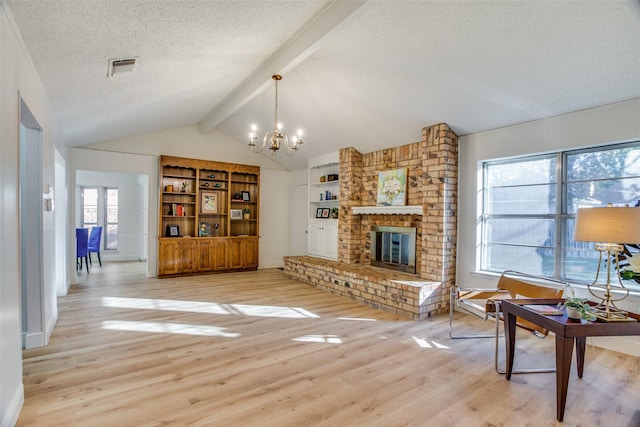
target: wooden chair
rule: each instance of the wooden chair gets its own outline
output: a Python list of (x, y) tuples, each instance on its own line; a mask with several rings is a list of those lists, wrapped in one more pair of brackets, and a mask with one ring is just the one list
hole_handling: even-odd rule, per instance
[[(560, 281), (510, 270), (506, 270), (501, 276), (495, 289), (479, 288), (466, 288), (459, 286), (454, 286), (451, 290), (449, 328), (449, 336), (453, 339), (484, 338), (495, 338), (495, 371), (501, 374), (506, 372), (498, 367), (500, 328), (500, 324), (503, 319), (500, 301), (504, 299), (529, 298), (561, 298), (567, 283)], [(453, 317), (454, 309), (479, 317), (486, 321), (490, 317), (495, 320), (495, 333), (489, 334), (455, 335), (453, 329)], [(547, 337), (549, 331), (517, 317), (517, 326), (530, 331), (539, 338)], [(512, 373), (526, 373), (555, 372), (552, 368), (543, 368), (541, 369), (524, 369)]]

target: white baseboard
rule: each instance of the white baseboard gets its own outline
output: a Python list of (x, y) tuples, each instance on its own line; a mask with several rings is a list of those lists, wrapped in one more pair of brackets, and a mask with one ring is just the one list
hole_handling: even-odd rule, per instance
[(52, 334), (58, 319), (58, 314), (57, 309), (55, 315), (50, 317), (49, 321), (46, 326), (45, 332), (45, 336), (46, 340), (43, 344), (43, 345), (47, 345)]
[(284, 267), (284, 262), (282, 261), (272, 261), (274, 262), (269, 262), (259, 265), (258, 269), (280, 268)]
[[(3, 415), (2, 419), (0, 419), (0, 427), (12, 427), (16, 425), (21, 409), (24, 404), (24, 386), (21, 382), (19, 386), (15, 391), (14, 395), (11, 400)], [(4, 408), (0, 408), (1, 411)]]
[(34, 333), (30, 333), (26, 334), (24, 332), (22, 336), (23, 338), (23, 346), (25, 349), (29, 349), (33, 348), (42, 347), (45, 345), (44, 336), (43, 332), (38, 332)]

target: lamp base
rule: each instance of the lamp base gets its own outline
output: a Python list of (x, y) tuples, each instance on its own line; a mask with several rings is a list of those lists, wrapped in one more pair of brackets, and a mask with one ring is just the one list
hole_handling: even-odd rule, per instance
[(609, 307), (602, 303), (592, 307), (591, 312), (596, 318), (602, 321), (607, 322), (621, 322), (636, 321), (635, 319), (628, 317), (628, 313), (615, 307)]

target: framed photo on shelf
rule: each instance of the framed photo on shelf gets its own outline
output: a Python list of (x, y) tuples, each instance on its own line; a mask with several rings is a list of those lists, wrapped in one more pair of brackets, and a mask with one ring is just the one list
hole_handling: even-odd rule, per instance
[(209, 191), (201, 191), (201, 209), (200, 214), (218, 214), (218, 193)]
[(166, 228), (166, 236), (164, 237), (180, 237), (180, 230), (178, 225), (167, 225)]
[(330, 209), (328, 208), (322, 208), (322, 218), (329, 218), (330, 214)]
[(250, 193), (247, 191), (243, 191), (241, 192), (242, 200), (246, 202), (249, 201), (250, 201)]
[(208, 222), (200, 222), (199, 231), (199, 236), (202, 237), (210, 237), (211, 235), (211, 224)]
[(230, 218), (233, 219), (242, 219), (243, 215), (242, 214), (242, 210), (240, 209), (231, 209), (230, 212)]
[(322, 218), (322, 216), (323, 208), (317, 208), (316, 214), (316, 218)]

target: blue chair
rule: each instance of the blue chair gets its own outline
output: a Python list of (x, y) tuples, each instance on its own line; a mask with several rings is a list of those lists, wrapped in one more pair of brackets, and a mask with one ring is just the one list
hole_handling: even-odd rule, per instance
[(103, 226), (93, 226), (91, 230), (88, 240), (88, 252), (89, 262), (92, 263), (91, 257), (91, 253), (96, 252), (98, 257), (100, 267), (101, 265), (100, 250), (100, 246), (102, 230)]
[(76, 254), (77, 258), (76, 265), (76, 270), (82, 270), (82, 259), (84, 258), (86, 266), (87, 272), (89, 274), (88, 247), (88, 229), (84, 228), (76, 228)]

